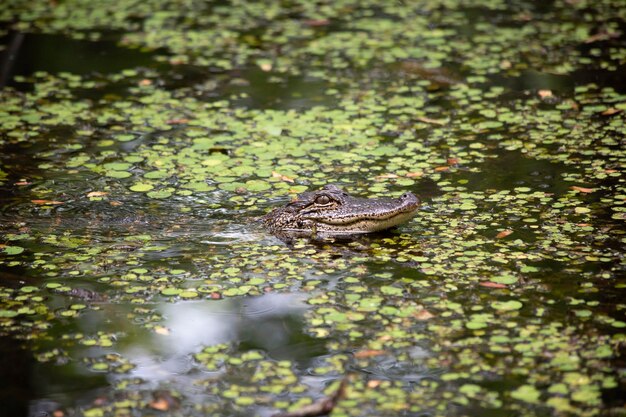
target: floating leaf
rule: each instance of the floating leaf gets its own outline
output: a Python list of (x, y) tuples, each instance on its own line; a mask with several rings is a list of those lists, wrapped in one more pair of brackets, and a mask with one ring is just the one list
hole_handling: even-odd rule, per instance
[(65, 203), (63, 202), (54, 200), (36, 199), (35, 200), (31, 200), (32, 203), (39, 205), (60, 205)]
[(87, 192), (87, 197), (102, 197), (108, 195), (108, 192), (97, 191), (93, 191), (88, 193)]
[(136, 183), (130, 187), (131, 192), (132, 191), (139, 192), (146, 192), (151, 190), (155, 187), (152, 184), (139, 182), (140, 183)]
[(181, 289), (173, 287), (169, 287), (162, 290), (161, 289), (161, 294), (167, 296), (174, 296), (179, 295), (182, 291)]
[(512, 230), (506, 229), (508, 230), (504, 230), (498, 233), (496, 236), (497, 239), (501, 239), (506, 237), (512, 234), (513, 232)]
[(521, 309), (523, 305), (522, 303), (516, 300), (511, 300), (509, 301), (495, 301), (491, 303), (491, 305), (494, 309), (504, 311), (511, 311)]
[(19, 246), (0, 246), (0, 248), (5, 254), (10, 255), (16, 255), (20, 254), (24, 252), (24, 248)]
[(518, 400), (530, 403), (538, 403), (540, 398), (540, 392), (532, 385), (522, 385), (515, 390), (511, 392), (511, 397)]
[(582, 187), (578, 186), (571, 186), (570, 189), (581, 192), (582, 193), (591, 193), (595, 191), (595, 189), (591, 188)]

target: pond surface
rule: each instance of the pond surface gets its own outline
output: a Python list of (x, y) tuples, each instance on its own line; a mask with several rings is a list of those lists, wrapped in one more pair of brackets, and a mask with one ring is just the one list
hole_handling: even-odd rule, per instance
[[(0, 103), (0, 416), (267, 416), (297, 410), (336, 393), (342, 380), (346, 388), (332, 409), (331, 416), (625, 416), (626, 240), (625, 133), (626, 7), (619, 0), (531, 2), (416, 1), (250, 2), (160, 1), (118, 2), (11, 0), (0, 13), (2, 46)], [(257, 218), (299, 194), (333, 182), (357, 196), (376, 197), (415, 192), (423, 201), (417, 217), (393, 230), (349, 239), (280, 239), (264, 231)]]

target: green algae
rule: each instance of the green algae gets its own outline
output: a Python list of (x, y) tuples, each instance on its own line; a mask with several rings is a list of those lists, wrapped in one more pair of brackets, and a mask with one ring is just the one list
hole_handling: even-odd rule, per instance
[[(93, 373), (131, 374), (136, 364), (118, 354), (136, 327), (171, 338), (154, 306), (256, 297), (268, 293), (301, 292), (309, 295), (301, 331), (325, 345), (326, 353), (311, 357), (311, 368), (232, 341), (194, 350), (195, 368), (215, 374), (189, 377), (207, 396), (200, 407), (183, 400), (185, 414), (252, 415), (267, 409), (297, 409), (324, 395), (320, 380), (337, 381), (350, 371), (349, 389), (332, 415), (464, 415), (501, 409), (517, 415), (610, 415), (615, 404), (608, 399), (625, 376), (614, 367), (624, 340), (624, 221), (623, 134), (626, 97), (621, 86), (596, 85), (576, 78), (577, 70), (617, 72), (626, 55), (618, 23), (626, 17), (618, 2), (556, 2), (542, 11), (531, 4), (489, 1), (476, 8), (454, 1), (407, 4), (340, 1), (317, 8), (305, 2), (242, 3), (227, 7), (202, 2), (110, 4), (76, 1), (59, 4), (13, 1), (0, 14), (2, 21), (17, 18), (14, 28), (96, 39), (102, 30), (121, 30), (123, 46), (154, 48), (174, 69), (190, 62), (203, 69), (203, 82), (169, 87), (167, 76), (149, 68), (130, 69), (107, 75), (38, 72), (18, 79), (33, 89), (0, 91), (0, 145), (9, 150), (17, 147), (36, 157), (32, 171), (3, 156), (0, 181), (13, 198), (2, 213), (1, 269), (26, 271), (32, 282), (9, 277), (0, 286), (0, 334), (20, 340), (40, 362), (78, 361)], [(253, 219), (296, 194), (333, 181), (353, 193), (369, 196), (398, 195), (410, 188), (427, 201), (417, 217), (394, 233), (353, 242), (296, 240), (287, 246), (262, 231)], [(230, 93), (222, 83), (251, 84), (237, 71), (243, 68), (275, 78), (272, 89), (285, 89), (284, 76), (320, 79), (329, 101), (263, 108)], [(151, 394), (129, 376), (128, 386), (104, 394), (118, 400), (83, 410), (86, 416), (151, 411)], [(520, 91), (497, 84), (497, 77), (527, 77), (533, 71), (563, 75), (574, 88), (529, 86)], [(106, 331), (59, 331), (127, 306), (134, 307)], [(76, 349), (76, 345), (112, 349), (100, 357)], [(83, 289), (96, 288), (106, 299)]]

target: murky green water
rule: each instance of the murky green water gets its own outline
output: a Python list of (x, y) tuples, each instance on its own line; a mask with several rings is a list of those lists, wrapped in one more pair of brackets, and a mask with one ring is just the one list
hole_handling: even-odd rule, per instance
[[(624, 186), (626, 86), (626, 8), (620, 1), (488, 2), (218, 2), (45, 2), (12, 0), (0, 14), (3, 52), (0, 104), (0, 416), (265, 416), (302, 407), (333, 392), (344, 378), (347, 388), (331, 416), (615, 416), (624, 414), (626, 190)], [(348, 240), (280, 240), (263, 230), (256, 218), (297, 194), (332, 182), (357, 195), (373, 197), (413, 191), (424, 200), (419, 216), (395, 230)]]

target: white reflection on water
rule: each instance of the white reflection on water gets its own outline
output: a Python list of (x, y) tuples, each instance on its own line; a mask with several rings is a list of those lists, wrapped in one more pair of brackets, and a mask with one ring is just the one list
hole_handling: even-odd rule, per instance
[(141, 343), (134, 343), (121, 353), (136, 366), (131, 375), (149, 381), (155, 381), (186, 373), (193, 367), (192, 355), (200, 351), (203, 347), (223, 343), (233, 343), (253, 337), (256, 344), (264, 348), (271, 349), (282, 343), (287, 343), (294, 329), (285, 322), (301, 315), (306, 308), (304, 294), (268, 294), (257, 297), (216, 300), (190, 301), (174, 303), (163, 303), (156, 309), (165, 317), (161, 324), (169, 329), (169, 335), (156, 334)]

